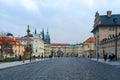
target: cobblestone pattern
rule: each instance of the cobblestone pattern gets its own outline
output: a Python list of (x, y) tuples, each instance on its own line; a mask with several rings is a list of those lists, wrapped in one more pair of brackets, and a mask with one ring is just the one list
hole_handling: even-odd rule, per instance
[(0, 80), (120, 80), (120, 67), (113, 66), (97, 62), (98, 61), (92, 61), (87, 59), (75, 58), (54, 58), (56, 59), (44, 60), (46, 61), (37, 62), (21, 66), (16, 67), (3, 70), (0, 70)]

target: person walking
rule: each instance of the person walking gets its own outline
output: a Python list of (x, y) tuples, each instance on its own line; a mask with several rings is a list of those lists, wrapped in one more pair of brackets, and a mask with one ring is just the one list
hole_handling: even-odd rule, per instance
[(104, 56), (104, 61), (108, 60), (107, 59), (107, 54), (102, 55)]

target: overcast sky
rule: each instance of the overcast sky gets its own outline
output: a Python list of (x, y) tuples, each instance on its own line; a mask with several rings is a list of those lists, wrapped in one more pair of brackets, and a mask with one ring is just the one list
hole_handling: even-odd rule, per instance
[(36, 27), (38, 33), (40, 33), (43, 27), (45, 29), (45, 33), (48, 27), (52, 43), (78, 43), (82, 42), (88, 38), (88, 37), (93, 36), (92, 33), (90, 33), (93, 27), (95, 13), (98, 11), (100, 15), (106, 15), (106, 11), (109, 10), (111, 10), (113, 14), (120, 14), (120, 0), (0, 0), (0, 32), (8, 32), (13, 33), (14, 36), (23, 36), (27, 34), (26, 31), (28, 23), (30, 26), (31, 33), (33, 33)]

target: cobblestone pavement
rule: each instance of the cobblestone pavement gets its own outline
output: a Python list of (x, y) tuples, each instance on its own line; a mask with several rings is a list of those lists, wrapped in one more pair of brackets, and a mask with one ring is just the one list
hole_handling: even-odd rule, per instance
[(76, 57), (70, 58), (66, 58), (62, 57), (64, 58), (56, 58), (43, 61), (39, 62), (37, 62), (20, 66), (12, 68), (1, 70), (0, 71), (0, 80), (120, 80), (120, 67), (109, 65), (102, 63), (101, 63), (87, 59), (75, 58)]

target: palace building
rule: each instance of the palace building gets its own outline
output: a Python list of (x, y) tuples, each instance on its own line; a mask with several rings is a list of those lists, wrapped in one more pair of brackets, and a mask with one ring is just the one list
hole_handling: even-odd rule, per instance
[[(91, 31), (94, 35), (95, 43), (94, 41), (95, 54), (97, 58), (102, 57), (103, 57), (103, 49), (101, 47), (101, 40), (102, 42), (105, 38), (109, 38), (113, 36), (114, 35), (115, 36), (119, 34), (120, 30), (120, 14), (112, 14), (112, 11), (107, 11), (107, 14), (105, 15), (101, 15), (97, 12), (96, 11), (95, 18), (93, 28), (93, 30)], [(116, 50), (114, 48), (112, 53), (115, 54), (116, 54)]]

